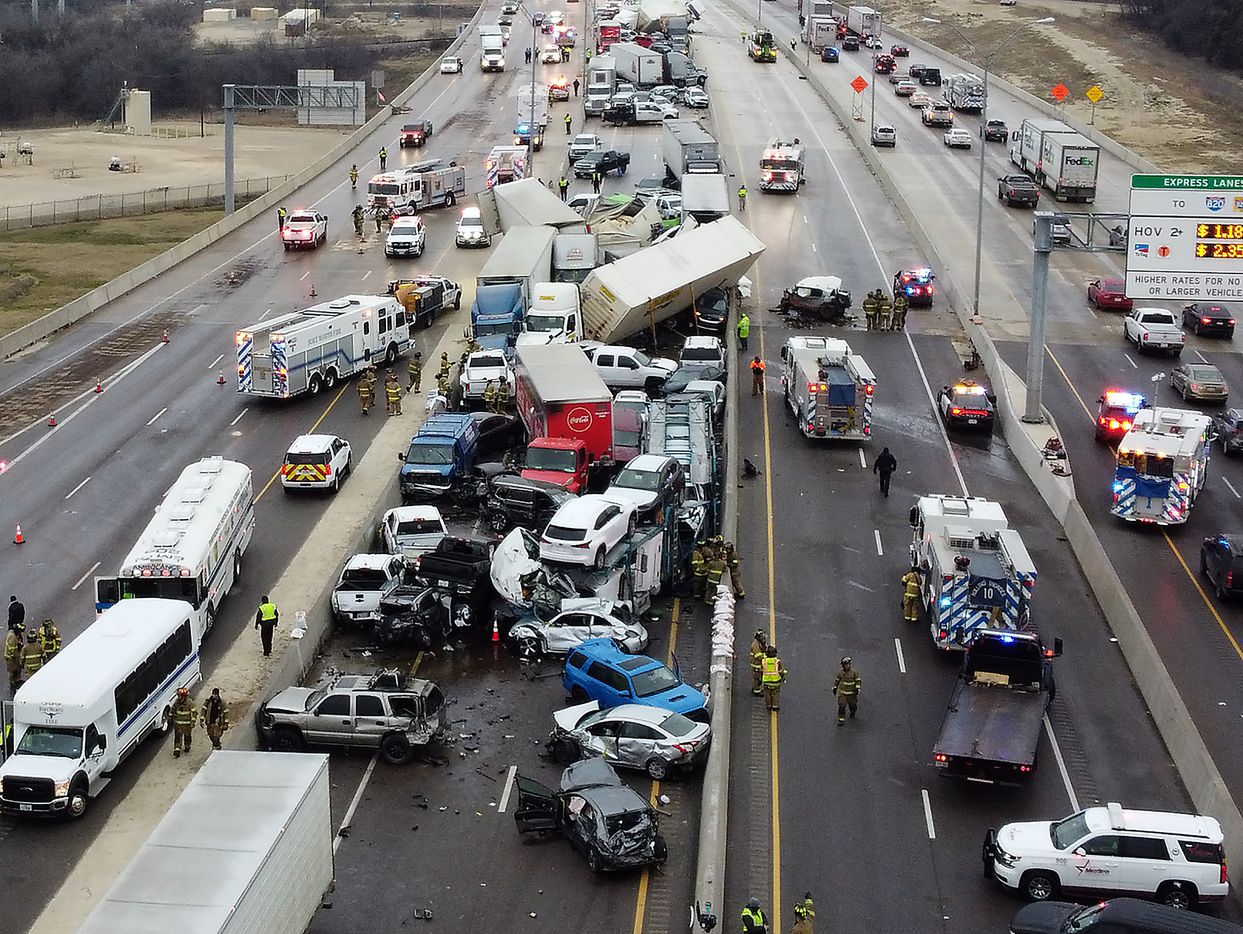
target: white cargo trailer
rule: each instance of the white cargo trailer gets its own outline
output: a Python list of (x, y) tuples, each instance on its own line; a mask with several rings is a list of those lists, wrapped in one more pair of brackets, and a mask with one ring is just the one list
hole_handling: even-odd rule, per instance
[(217, 751), (212, 754), (78, 930), (82, 934), (304, 934), (333, 878), (333, 834), (329, 806), (328, 757), (323, 754)]

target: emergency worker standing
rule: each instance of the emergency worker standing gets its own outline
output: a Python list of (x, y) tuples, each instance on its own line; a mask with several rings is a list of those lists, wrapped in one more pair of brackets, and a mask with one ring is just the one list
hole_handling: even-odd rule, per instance
[(837, 697), (838, 709), (838, 716), (837, 721), (839, 726), (845, 724), (847, 707), (851, 718), (855, 718), (857, 712), (858, 696), (861, 689), (862, 680), (859, 672), (852, 667), (852, 659), (848, 656), (841, 659), (841, 669), (836, 676), (833, 690), (833, 694)]
[(172, 706), (172, 716), (174, 732), (174, 747), (173, 754), (174, 758), (179, 758), (183, 751), (188, 755), (191, 749), (195, 712), (194, 704), (190, 698), (188, 688), (180, 687), (177, 693), (177, 697)]

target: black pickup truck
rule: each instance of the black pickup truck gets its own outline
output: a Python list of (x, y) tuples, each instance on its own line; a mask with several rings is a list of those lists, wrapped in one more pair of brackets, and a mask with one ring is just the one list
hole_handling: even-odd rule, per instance
[(1006, 176), (998, 178), (998, 198), (1005, 201), (1008, 206), (1022, 205), (1034, 208), (1038, 205), (1041, 190), (1029, 176), (1019, 174)]
[(1062, 654), (1062, 640), (1055, 639), (1053, 649), (1047, 649), (1035, 633), (1004, 630), (981, 630), (968, 646), (933, 752), (934, 765), (943, 775), (992, 784), (1020, 784), (1035, 771), (1038, 741), (1045, 712), (1056, 694), (1051, 659)]
[(426, 586), (474, 601), (487, 596), (491, 588), (490, 573), (493, 543), (482, 540), (447, 536), (438, 543), (436, 548), (416, 558), (412, 572), (414, 579)]

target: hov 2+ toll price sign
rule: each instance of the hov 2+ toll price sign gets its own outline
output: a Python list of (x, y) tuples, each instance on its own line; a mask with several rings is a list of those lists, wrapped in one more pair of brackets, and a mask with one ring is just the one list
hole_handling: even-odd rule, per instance
[(1126, 295), (1135, 300), (1225, 301), (1243, 299), (1243, 176), (1197, 175), (1132, 175), (1126, 249)]

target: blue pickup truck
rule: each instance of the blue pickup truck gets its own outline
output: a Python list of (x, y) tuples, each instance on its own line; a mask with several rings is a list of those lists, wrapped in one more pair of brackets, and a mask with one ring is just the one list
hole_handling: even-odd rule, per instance
[(440, 413), (429, 418), (412, 440), (400, 469), (399, 486), (403, 502), (435, 500), (446, 496), (457, 499), (469, 498), (476, 482), (473, 473), (478, 459), (479, 443), (478, 423), (472, 415), (463, 413)]

